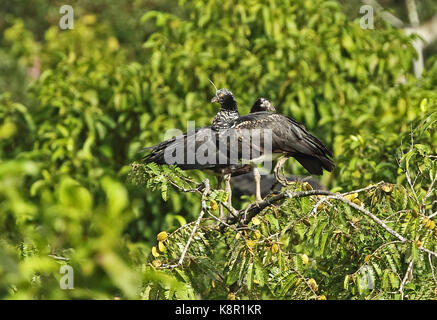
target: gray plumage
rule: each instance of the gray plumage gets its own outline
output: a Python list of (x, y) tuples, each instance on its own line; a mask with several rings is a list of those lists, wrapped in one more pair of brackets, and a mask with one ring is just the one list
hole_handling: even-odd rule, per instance
[[(230, 127), (235, 129), (235, 134), (238, 140), (239, 135), (243, 136), (243, 131), (249, 129), (269, 129), (272, 135), (272, 141), (271, 150), (273, 154), (282, 154), (288, 157), (293, 157), (306, 169), (312, 174), (321, 175), (324, 169), (328, 171), (332, 171), (334, 167), (334, 162), (328, 157), (332, 157), (332, 153), (327, 148), (321, 141), (309, 133), (304, 126), (290, 117), (279, 114), (267, 112), (257, 112), (242, 116), (232, 122)], [(258, 148), (263, 152), (265, 147), (261, 143), (251, 148)]]
[[(196, 169), (212, 171), (217, 174), (231, 174), (234, 176), (250, 172), (252, 168), (250, 165), (243, 165), (236, 162), (231, 163), (228, 157), (225, 154), (226, 163), (220, 163), (220, 155), (218, 151), (214, 155), (212, 163), (201, 163), (195, 159), (194, 163), (189, 163), (188, 159), (190, 155), (198, 154), (202, 145), (205, 150), (209, 143), (212, 150), (218, 150), (219, 141), (223, 135), (228, 132), (225, 130), (230, 128), (230, 124), (240, 117), (239, 116), (237, 105), (232, 93), (226, 89), (219, 89), (216, 94), (210, 102), (218, 102), (222, 106), (214, 118), (211, 126), (202, 127), (195, 130), (162, 142), (156, 145), (141, 150), (151, 150), (151, 152), (143, 158), (143, 162), (148, 163), (152, 162), (160, 165), (169, 164), (166, 160), (166, 154), (171, 155), (178, 150), (184, 149), (183, 159), (177, 163), (172, 163), (184, 170), (189, 170)], [(251, 112), (266, 111), (276, 111), (269, 100), (264, 98), (258, 98), (251, 108)]]
[[(332, 171), (335, 163), (330, 158), (332, 154), (321, 141), (309, 133), (304, 126), (288, 116), (269, 112), (264, 110), (275, 110), (268, 99), (259, 98), (252, 107), (250, 114), (239, 116), (236, 102), (231, 92), (226, 89), (220, 89), (210, 102), (219, 102), (221, 106), (213, 121), (211, 126), (199, 128), (194, 131), (165, 141), (149, 148), (152, 152), (143, 158), (144, 162), (153, 162), (159, 164), (171, 164), (166, 161), (165, 156), (183, 148), (184, 152), (183, 156), (176, 165), (184, 170), (196, 169), (209, 170), (222, 174), (229, 173), (236, 174), (250, 172), (250, 165), (239, 164), (238, 160), (253, 160), (252, 158), (245, 159), (241, 152), (243, 145), (249, 144), (251, 149), (257, 149), (261, 154), (265, 153), (263, 135), (258, 143), (247, 139), (247, 131), (253, 129), (267, 129), (272, 133), (271, 150), (273, 154), (281, 154), (287, 157), (293, 157), (311, 174), (321, 175), (323, 170)], [(200, 151), (207, 149), (207, 145), (211, 147), (211, 150), (215, 150), (215, 154), (210, 157), (214, 161), (201, 162), (195, 157), (191, 163), (188, 157), (198, 155)], [(225, 137), (231, 141), (238, 141), (238, 149), (237, 158), (231, 158), (231, 144), (226, 141), (227, 149), (224, 154), (219, 152), (219, 144), (224, 141)], [(219, 162), (225, 158), (226, 163)]]

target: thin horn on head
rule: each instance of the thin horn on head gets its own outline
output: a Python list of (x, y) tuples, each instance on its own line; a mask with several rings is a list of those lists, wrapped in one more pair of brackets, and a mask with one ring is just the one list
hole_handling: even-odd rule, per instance
[(215, 85), (212, 80), (208, 79), (209, 81), (214, 87), (217, 93), (218, 90), (216, 86)]

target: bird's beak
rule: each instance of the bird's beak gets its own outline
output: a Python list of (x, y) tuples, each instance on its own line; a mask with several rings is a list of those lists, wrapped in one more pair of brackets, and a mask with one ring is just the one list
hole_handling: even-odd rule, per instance
[(218, 98), (219, 97), (215, 96), (211, 99), (211, 103), (213, 103), (218, 102)]
[(267, 109), (268, 109), (269, 112), (271, 112), (275, 113), (276, 111), (275, 107), (271, 105), (269, 105)]

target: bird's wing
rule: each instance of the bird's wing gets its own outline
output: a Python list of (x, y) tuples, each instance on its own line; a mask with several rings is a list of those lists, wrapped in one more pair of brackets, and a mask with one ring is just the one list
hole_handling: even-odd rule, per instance
[(272, 134), (272, 152), (284, 152), (325, 155), (331, 155), (331, 152), (325, 147), (321, 141), (309, 133), (304, 126), (293, 119), (284, 115), (267, 112), (259, 112), (239, 117), (233, 126), (237, 134), (241, 133), (245, 130), (251, 130), (255, 129), (266, 130)]
[[(242, 144), (250, 142), (247, 138), (245, 140), (246, 131), (256, 129), (267, 130), (264, 134), (264, 138), (268, 133), (271, 137), (271, 151), (274, 153), (286, 153), (291, 155), (297, 159), (310, 173), (321, 174), (323, 168), (331, 172), (334, 166), (333, 161), (328, 157), (333, 155), (321, 141), (309, 133), (304, 126), (290, 117), (279, 114), (275, 114), (267, 112), (256, 112), (258, 113), (249, 114), (241, 117), (234, 122), (232, 126), (239, 140), (243, 140)], [(263, 150), (266, 142), (262, 139), (258, 144), (252, 142), (251, 148)]]
[(226, 164), (230, 163), (225, 151), (222, 155), (218, 147), (220, 139), (219, 132), (208, 127), (203, 127), (195, 130), (162, 142), (154, 146), (147, 148), (153, 150), (142, 159), (146, 163), (153, 162), (159, 164), (174, 164), (184, 170), (199, 169), (207, 169), (217, 171), (223, 170)]

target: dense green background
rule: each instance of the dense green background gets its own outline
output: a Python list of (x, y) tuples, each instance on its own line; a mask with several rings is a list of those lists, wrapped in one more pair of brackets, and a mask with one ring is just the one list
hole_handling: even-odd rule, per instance
[[(58, 28), (60, 1), (5, 1), (0, 7), (4, 20), (0, 20), (0, 296), (8, 299), (103, 298), (321, 298), (335, 299), (378, 298), (395, 299), (409, 261), (416, 258), (414, 276), (405, 289), (411, 299), (433, 298), (437, 285), (432, 278), (428, 256), (417, 252), (417, 243), (387, 246), (390, 250), (381, 255), (371, 253), (394, 239), (357, 213), (339, 204), (312, 218), (309, 227), (300, 222), (317, 200), (286, 202), (278, 212), (265, 214), (260, 227), (265, 235), (281, 233), (279, 254), (269, 243), (260, 244), (253, 258), (239, 266), (229, 252), (242, 252), (245, 244), (224, 241), (236, 237), (230, 232), (224, 236), (207, 229), (201, 238), (215, 243), (204, 254), (196, 244), (191, 254), (196, 266), (185, 266), (184, 271), (161, 271), (152, 265), (151, 249), (156, 243), (156, 234), (162, 230), (172, 231), (197, 217), (200, 210), (200, 197), (195, 194), (186, 194), (168, 186), (164, 177), (170, 173), (155, 168), (147, 175), (150, 186), (133, 184), (129, 178), (131, 166), (141, 148), (161, 141), (167, 128), (185, 129), (187, 120), (196, 120), (196, 126), (208, 125), (218, 108), (208, 102), (215, 92), (207, 79), (233, 91), (242, 113), (247, 113), (252, 102), (259, 96), (269, 97), (278, 111), (296, 118), (333, 150), (336, 168), (333, 174), (325, 174), (320, 180), (333, 191), (349, 191), (383, 180), (394, 185), (394, 194), (376, 193), (359, 196), (364, 205), (410, 240), (418, 240), (430, 250), (437, 250), (436, 236), (419, 222), (436, 210), (435, 191), (420, 205), (436, 173), (435, 157), (437, 144), (436, 117), (437, 53), (429, 50), (423, 79), (415, 80), (411, 65), (416, 53), (404, 33), (389, 26), (376, 16), (374, 30), (361, 30), (356, 12), (360, 3), (350, 2), (343, 7), (337, 1), (292, 0), (91, 1), (72, 1), (75, 17), (73, 30), (62, 31)], [(52, 257), (66, 257), (75, 271), (75, 290), (61, 290), (59, 267), (66, 262)], [(372, 290), (360, 288), (359, 271), (369, 254), (376, 287)], [(159, 258), (173, 260), (187, 236), (177, 234), (167, 240), (169, 251)], [(287, 162), (287, 171), (294, 174), (305, 174), (296, 161)], [(426, 17), (436, 8), (431, 2), (419, 12)], [(404, 174), (409, 170), (416, 179), (412, 189)], [(204, 173), (190, 172), (190, 176), (201, 182)], [(303, 284), (314, 278), (319, 290)], [(235, 204), (238, 208), (251, 199), (243, 199)]]

